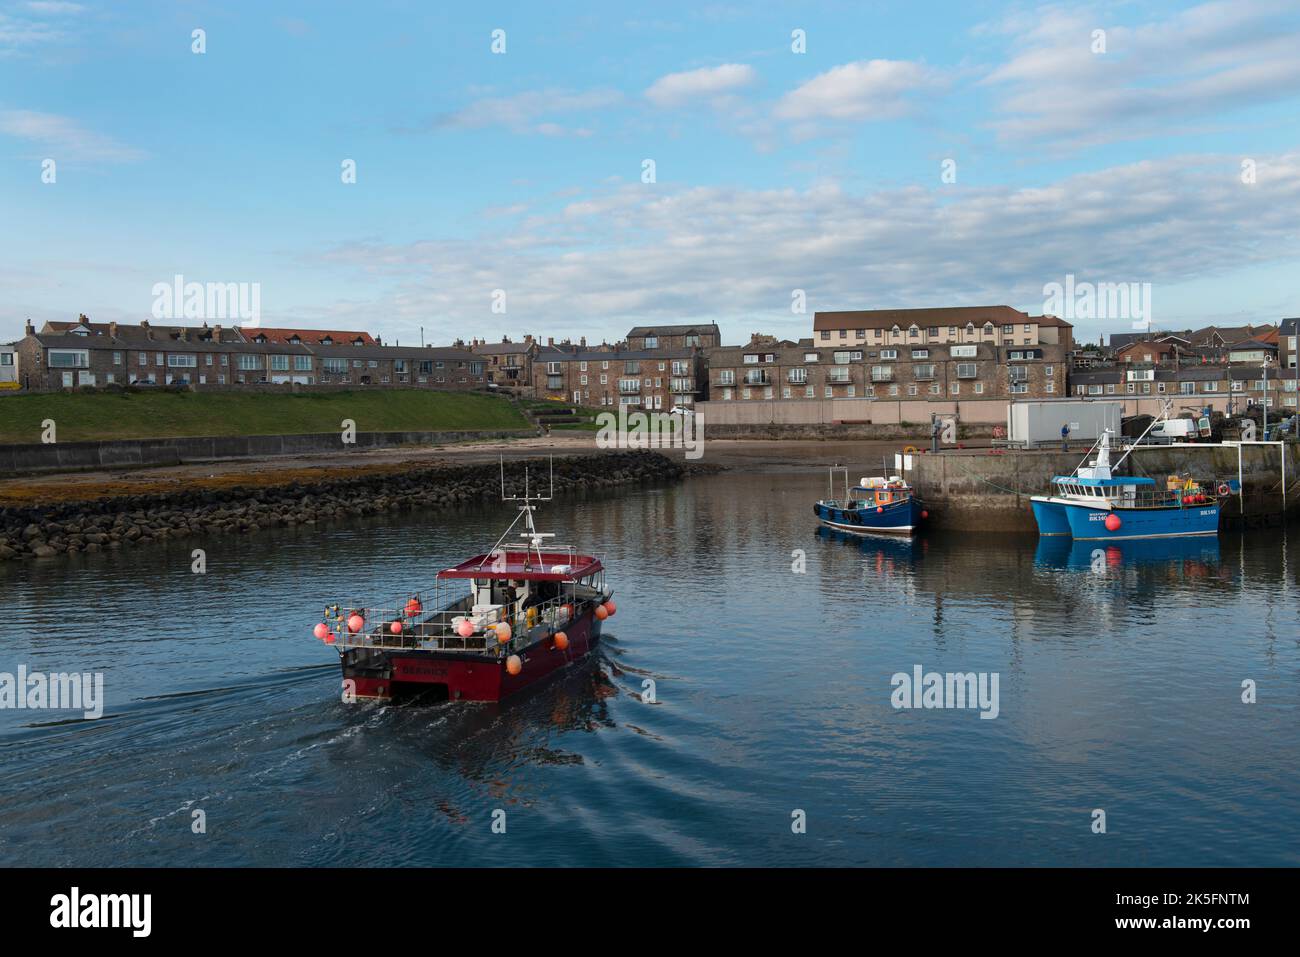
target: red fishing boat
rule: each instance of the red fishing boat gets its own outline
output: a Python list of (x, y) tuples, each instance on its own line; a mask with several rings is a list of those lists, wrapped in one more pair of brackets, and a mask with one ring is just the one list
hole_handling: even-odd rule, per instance
[[(407, 691), (453, 701), (500, 701), (586, 656), (598, 644), (603, 621), (616, 612), (600, 560), (571, 546), (555, 544), (551, 534), (537, 532), (534, 522), (535, 501), (549, 501), (551, 496), (529, 496), (526, 471), (524, 496), (505, 496), (504, 466), (502, 472), (503, 500), (519, 502), (519, 514), (492, 549), (438, 573), (431, 589), (406, 595), (388, 603), (333, 604), (325, 609), (325, 619), (314, 628), (317, 638), (338, 648), (346, 693), (359, 698), (391, 698)], [(521, 542), (511, 546), (505, 541), (518, 525)]]

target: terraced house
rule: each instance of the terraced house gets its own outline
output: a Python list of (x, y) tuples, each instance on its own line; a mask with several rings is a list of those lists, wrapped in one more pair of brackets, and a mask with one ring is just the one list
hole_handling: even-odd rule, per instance
[(385, 346), (367, 334), (305, 330), (164, 326), (93, 323), (83, 317), (77, 323), (48, 323), (38, 334), (30, 323), (14, 349), (20, 358), (23, 388), (46, 390), (109, 385), (185, 385), (197, 388), (232, 387), (272, 384), (415, 387), (462, 389), (484, 386), (483, 361), (465, 349)]
[(649, 410), (668, 411), (675, 407), (693, 405), (701, 394), (703, 362), (701, 352), (695, 348), (597, 349), (562, 346), (541, 347), (534, 361), (534, 394), (540, 398), (550, 398), (579, 405), (597, 407), (626, 406)]
[(469, 344), (470, 351), (483, 358), (488, 381), (499, 386), (512, 388), (532, 386), (532, 362), (539, 346), (531, 335), (525, 335), (521, 342), (513, 342), (506, 336), (498, 343), (489, 343), (484, 340), (474, 339)]

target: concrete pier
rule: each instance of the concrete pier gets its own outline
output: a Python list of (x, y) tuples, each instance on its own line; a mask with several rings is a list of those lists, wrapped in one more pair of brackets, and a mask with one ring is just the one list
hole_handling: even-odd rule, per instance
[[(910, 480), (931, 511), (931, 520), (936, 527), (959, 530), (1025, 532), (1037, 530), (1030, 507), (1030, 496), (1045, 493), (1053, 476), (1071, 474), (1084, 458), (1086, 446), (1069, 451), (958, 450), (914, 455)], [(1206, 484), (1236, 480), (1240, 474), (1243, 493), (1222, 499), (1224, 526), (1277, 524), (1283, 521), (1282, 466), (1285, 453), (1286, 495), (1285, 520), (1300, 516), (1300, 444), (1244, 443), (1237, 445), (1175, 445), (1138, 447), (1123, 465), (1122, 472), (1153, 477), (1163, 488), (1163, 479), (1170, 474), (1187, 475)], [(1112, 450), (1112, 461), (1117, 461), (1122, 451)]]

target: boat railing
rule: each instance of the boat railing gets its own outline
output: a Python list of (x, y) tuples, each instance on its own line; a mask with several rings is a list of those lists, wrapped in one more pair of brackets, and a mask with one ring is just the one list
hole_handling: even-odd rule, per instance
[[(329, 633), (325, 640), (340, 649), (361, 648), (381, 650), (435, 650), (504, 656), (537, 640), (544, 632), (561, 630), (566, 623), (599, 600), (603, 590), (603, 572), (590, 587), (573, 581), (561, 583), (561, 594), (519, 610), (513, 603), (474, 614), (473, 593), (452, 601), (442, 581), (433, 589), (413, 593), (397, 601), (378, 604), (331, 605), (325, 611), (325, 623)], [(503, 643), (494, 629), (501, 624), (509, 625), (509, 638)], [(460, 634), (461, 621), (471, 621), (471, 634)]]

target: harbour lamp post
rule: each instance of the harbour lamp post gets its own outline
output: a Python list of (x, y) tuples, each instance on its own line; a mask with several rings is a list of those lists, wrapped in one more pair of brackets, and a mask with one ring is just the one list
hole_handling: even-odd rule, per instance
[(1263, 396), (1262, 400), (1263, 408), (1263, 440), (1268, 441), (1268, 399), (1267, 370), (1270, 358), (1266, 352), (1263, 357), (1262, 370), (1262, 374)]

